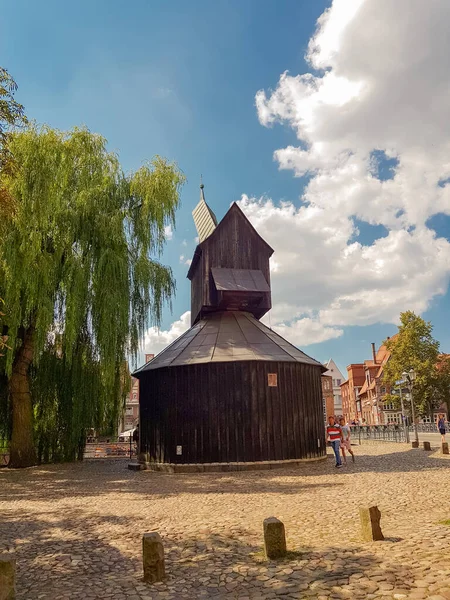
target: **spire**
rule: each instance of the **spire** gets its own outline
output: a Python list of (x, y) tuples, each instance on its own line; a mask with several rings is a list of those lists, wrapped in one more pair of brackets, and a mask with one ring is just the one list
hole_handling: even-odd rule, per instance
[(204, 195), (204, 185), (201, 175), (200, 180), (200, 200), (192, 214), (197, 231), (200, 243), (202, 242), (213, 233), (217, 225), (217, 220), (213, 212), (207, 204)]
[(202, 201), (206, 203), (204, 195), (204, 186), (202, 178), (202, 175), (200, 175), (200, 201)]

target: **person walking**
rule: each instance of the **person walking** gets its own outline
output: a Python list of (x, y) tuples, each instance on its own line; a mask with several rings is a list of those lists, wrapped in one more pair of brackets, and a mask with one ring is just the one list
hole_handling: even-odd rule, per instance
[(340, 427), (342, 435), (341, 443), (341, 447), (342, 455), (344, 462), (344, 464), (347, 464), (346, 457), (346, 449), (352, 457), (352, 461), (355, 462), (355, 457), (353, 452), (351, 448), (351, 442), (350, 437), (351, 437), (349, 425), (346, 423), (344, 418), (341, 418), (339, 422)]
[(135, 444), (135, 448), (136, 454), (139, 454), (139, 424), (137, 424), (135, 429), (133, 433), (133, 440)]
[(342, 463), (340, 453), (340, 447), (342, 436), (341, 428), (335, 421), (334, 417), (330, 416), (328, 420), (329, 423), (327, 427), (327, 438), (329, 442), (330, 442), (334, 452), (336, 461), (336, 468), (342, 468)]
[(438, 430), (441, 435), (441, 440), (443, 444), (445, 442), (446, 426), (445, 417), (443, 413), (438, 415), (437, 428)]

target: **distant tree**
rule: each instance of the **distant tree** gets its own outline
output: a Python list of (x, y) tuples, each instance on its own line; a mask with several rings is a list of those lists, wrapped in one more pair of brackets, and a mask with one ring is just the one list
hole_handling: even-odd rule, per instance
[(447, 405), (447, 412), (450, 408), (449, 404), (450, 398), (450, 355), (439, 355), (437, 363), (431, 379), (431, 382), (426, 399), (428, 403), (428, 409), (427, 411), (430, 415), (433, 410), (443, 405)]
[(15, 169), (0, 172), (0, 185), (15, 201), (15, 214), (0, 247), (0, 295), (5, 301), (10, 351), (0, 360), (0, 374), (7, 378), (12, 416), (10, 464), (15, 467), (31, 466), (38, 460), (69, 460), (79, 455), (88, 428), (94, 426), (99, 429), (116, 426), (124, 395), (124, 361), (128, 355), (137, 355), (140, 338), (149, 324), (159, 324), (163, 305), (173, 297), (175, 285), (171, 270), (158, 262), (165, 242), (165, 227), (173, 223), (184, 177), (177, 167), (158, 157), (132, 174), (124, 175), (116, 155), (107, 151), (105, 139), (84, 129), (75, 129), (67, 133), (47, 128), (31, 128), (10, 134), (8, 147), (14, 157)]
[[(12, 171), (14, 167), (13, 164), (13, 159), (8, 149), (8, 139), (14, 128), (25, 125), (28, 122), (24, 112), (24, 107), (15, 100), (14, 96), (18, 87), (14, 79), (5, 68), (0, 67), (0, 170), (5, 171)], [(2, 229), (8, 226), (9, 220), (13, 214), (13, 200), (7, 190), (0, 186), (0, 244), (2, 239)]]
[[(18, 125), (23, 125), (27, 122), (23, 106), (15, 101), (14, 95), (17, 90), (17, 84), (13, 78), (6, 69), (0, 67), (0, 169), (4, 169), (7, 162), (7, 152), (6, 147), (8, 132), (14, 127)], [(2, 240), (2, 228), (6, 227), (13, 213), (13, 208), (12, 199), (8, 193), (0, 187), (0, 244)], [(4, 313), (0, 309), (0, 356), (2, 356), (4, 351), (8, 349), (7, 342), (8, 337), (3, 334), (2, 319)], [(0, 305), (5, 304), (0, 297)]]
[(23, 125), (27, 123), (27, 119), (24, 112), (24, 107), (14, 99), (14, 95), (18, 88), (14, 79), (5, 68), (0, 67), (0, 144), (3, 145), (7, 138), (8, 132), (13, 128), (19, 125)]
[[(416, 376), (413, 391), (413, 397), (417, 413), (423, 415), (429, 414), (440, 405), (444, 398), (447, 399), (450, 368), (446, 361), (442, 362), (439, 352), (439, 342), (432, 337), (433, 328), (431, 323), (425, 321), (413, 312), (407, 311), (400, 314), (400, 324), (397, 336), (383, 342), (391, 353), (389, 360), (383, 369), (383, 382), (392, 386), (398, 381), (402, 379), (402, 373), (414, 369)], [(389, 402), (394, 399), (389, 396), (384, 399)]]

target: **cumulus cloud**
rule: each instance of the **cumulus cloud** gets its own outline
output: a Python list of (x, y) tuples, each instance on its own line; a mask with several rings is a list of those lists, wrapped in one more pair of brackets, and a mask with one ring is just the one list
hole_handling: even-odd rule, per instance
[[(309, 43), (306, 57), (312, 72), (296, 74), (282, 73), (274, 90), (259, 91), (255, 98), (258, 117), (264, 127), (273, 127), (280, 123), (293, 128), (299, 144), (277, 149), (273, 156), (281, 169), (290, 170), (296, 178), (308, 175), (308, 183), (301, 192), (301, 203), (278, 203), (273, 199), (242, 196), (239, 204), (260, 233), (276, 251), (271, 263), (274, 308), (264, 321), (292, 342), (302, 346), (341, 336), (344, 326), (373, 324), (380, 322), (395, 323), (401, 310), (426, 311), (434, 297), (447, 293), (450, 271), (450, 243), (429, 228), (428, 219), (439, 212), (450, 216), (450, 87), (447, 82), (450, 69), (450, 37), (447, 30), (450, 17), (450, 3), (446, 0), (335, 0), (319, 19), (316, 31)], [(359, 240), (356, 219), (372, 225), (382, 225), (387, 235), (365, 244)]]
[(188, 258), (187, 259), (184, 255), (180, 255), (179, 260), (180, 264), (188, 265), (189, 266), (192, 262), (192, 260)]
[(173, 236), (173, 230), (171, 225), (167, 225), (164, 230), (165, 236), (167, 240), (172, 240)]
[[(260, 233), (275, 249), (276, 268), (272, 270), (275, 308), (270, 318), (301, 343), (301, 333), (320, 341), (338, 336), (342, 326), (396, 321), (400, 310), (411, 309), (421, 312), (427, 309), (433, 297), (446, 293), (450, 271), (450, 243), (426, 226), (428, 219), (436, 213), (450, 214), (450, 186), (445, 183), (450, 175), (450, 137), (448, 73), (450, 69), (450, 38), (447, 34), (450, 5), (446, 0), (424, 3), (420, 0), (336, 0), (319, 19), (317, 29), (308, 46), (307, 59), (316, 72), (296, 75), (282, 73), (275, 91), (258, 91), (256, 104), (259, 120), (266, 127), (284, 122), (295, 131), (300, 144), (279, 149), (273, 154), (280, 168), (292, 170), (295, 176), (310, 175), (310, 180), (303, 191), (301, 207), (288, 203), (277, 205), (270, 199), (242, 197), (240, 204)], [(355, 218), (373, 225), (383, 225), (389, 234), (366, 246), (356, 241)], [(391, 160), (387, 176), (381, 178), (379, 164)]]
[(180, 319), (172, 323), (168, 330), (161, 330), (155, 327), (149, 328), (146, 333), (143, 346), (143, 352), (157, 354), (174, 341), (190, 327), (190, 310), (181, 315)]

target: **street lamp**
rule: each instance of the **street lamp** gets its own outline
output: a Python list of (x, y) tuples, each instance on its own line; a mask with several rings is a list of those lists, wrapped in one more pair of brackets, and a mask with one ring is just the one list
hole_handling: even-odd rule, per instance
[(399, 391), (401, 406), (402, 423), (404, 430), (406, 442), (409, 443), (410, 439), (409, 438), (409, 429), (406, 423), (406, 420), (404, 406), (402, 389), (402, 385), (399, 386)]
[(413, 398), (413, 388), (414, 382), (416, 378), (416, 373), (412, 367), (409, 372), (409, 373), (405, 371), (401, 374), (408, 385), (410, 395), (411, 409), (411, 414), (413, 422), (415, 435), (415, 444), (418, 448), (419, 442), (417, 424), (416, 422)]

